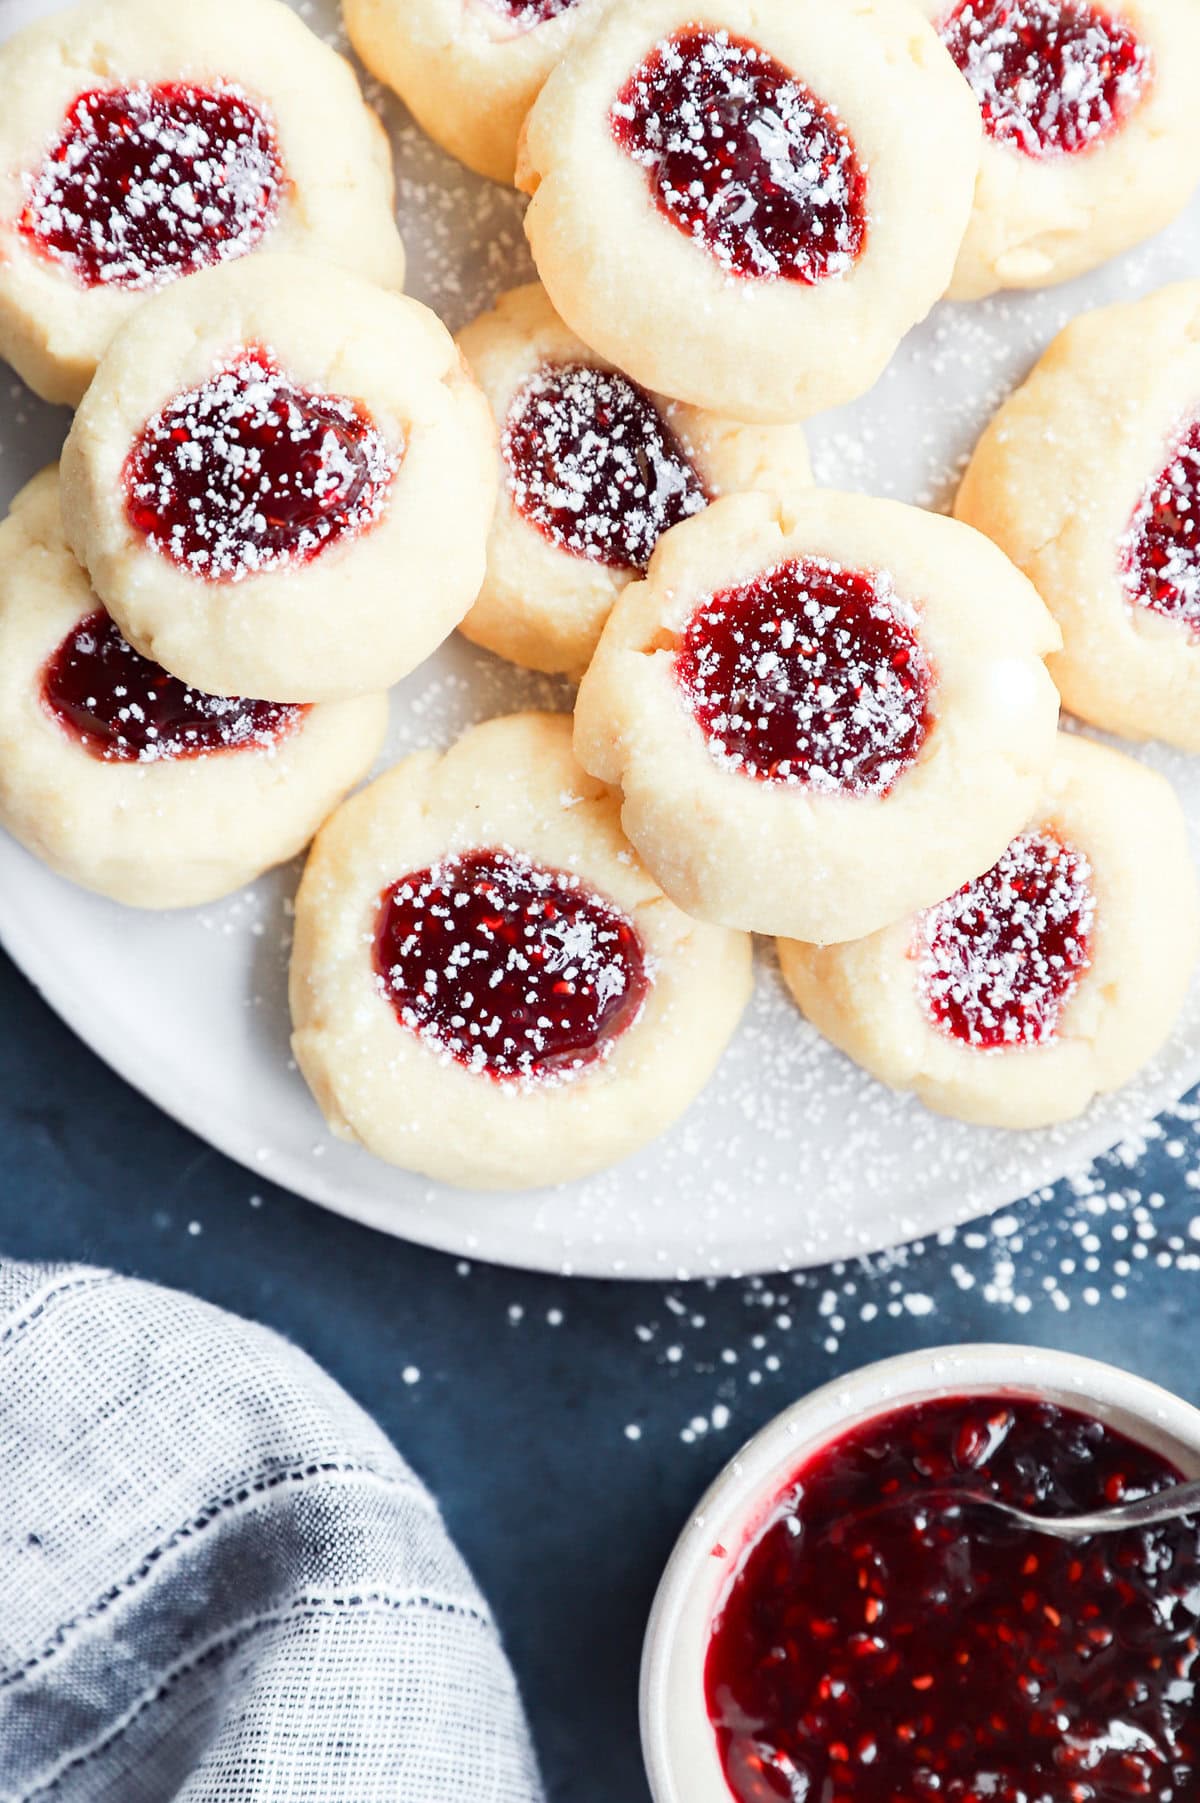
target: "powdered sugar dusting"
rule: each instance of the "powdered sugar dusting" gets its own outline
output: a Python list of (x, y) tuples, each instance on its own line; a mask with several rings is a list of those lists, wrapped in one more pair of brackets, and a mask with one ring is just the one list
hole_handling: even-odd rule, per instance
[(575, 555), (619, 569), (644, 569), (662, 532), (705, 507), (707, 498), (683, 447), (646, 392), (619, 372), (578, 363), (542, 366), (521, 388), (509, 408), (501, 438), (509, 492), (518, 511), (554, 542)]
[(803, 786), (825, 794), (884, 795), (918, 753), (926, 735), (932, 676), (918, 637), (918, 616), (885, 571), (856, 571), (816, 558), (781, 562), (742, 587), (720, 592), (699, 605), (689, 620), (675, 665), (678, 683), (717, 763), (751, 777)]
[(1152, 57), (1125, 23), (1114, 20), (1087, 0), (964, 0), (940, 25), (941, 37), (976, 94), (988, 133), (995, 139), (1032, 157), (1080, 153), (1120, 128), (1144, 94), (1152, 74)]
[(217, 81), (210, 87), (173, 83), (92, 90), (79, 96), (68, 112), (59, 138), (48, 150), (38, 170), (23, 177), (26, 205), (21, 221), (22, 232), (47, 257), (70, 269), (83, 283), (139, 290), (153, 288), (206, 266), (241, 257), (256, 248), (275, 221), (287, 181), (268, 114), (236, 85)]
[(1046, 1044), (1054, 1037), (1064, 1008), (1090, 963), (1090, 938), (1095, 916), (1095, 901), (1088, 858), (1047, 831), (1030, 831), (1016, 837), (991, 869), (921, 915), (915, 952), (925, 1004), (933, 1021), (947, 1034), (974, 1047), (989, 1049)]
[(846, 273), (860, 253), (866, 236), (866, 180), (847, 131), (835, 113), (762, 49), (725, 31), (690, 25), (660, 43), (630, 75), (610, 111), (614, 139), (644, 169), (658, 207), (681, 230), (700, 242), (726, 271), (744, 277), (779, 277), (811, 284)]
[(128, 515), (152, 548), (206, 581), (235, 581), (314, 556), (338, 537), (364, 531), (381, 516), (403, 447), (388, 444), (361, 404), (344, 397), (302, 390), (276, 368), (269, 352), (250, 349), (199, 386), (182, 393), (146, 424), (130, 452), (125, 471)]
[[(819, 1038), (790, 1000), (769, 946), (760, 946), (757, 986), (742, 1026), (702, 1098), (670, 1132), (613, 1170), (553, 1191), (504, 1199), (456, 1192), (378, 1163), (323, 1132), (290, 1058), (286, 1000), (291, 898), (298, 867), (268, 875), (226, 902), (184, 916), (147, 916), (133, 941), (124, 916), (45, 878), (14, 848), (3, 858), (5, 937), (24, 962), (22, 919), (87, 954), (69, 973), (79, 991), (101, 997), (101, 1006), (125, 1010), (151, 974), (172, 1036), (155, 1040), (155, 1094), (200, 1120), (193, 1073), (211, 1072), (215, 1136), (251, 1166), (255, 1189), (271, 1178), (305, 1194), (337, 1195), (347, 1212), (462, 1256), (523, 1262), (558, 1272), (662, 1279), (824, 1263), (820, 1277), (746, 1283), (746, 1340), (690, 1326), (705, 1311), (702, 1291), (668, 1342), (665, 1328), (640, 1359), (680, 1387), (680, 1432), (702, 1413), (714, 1434), (713, 1404), (732, 1410), (731, 1438), (795, 1394), (788, 1345), (844, 1347), (841, 1322), (872, 1334), (903, 1313), (912, 1338), (931, 1345), (964, 1334), (952, 1298), (968, 1282), (1004, 1315), (999, 1325), (1013, 1338), (1053, 1322), (1061, 1308), (1087, 1308), (1084, 1289), (1106, 1304), (1115, 1286), (1136, 1298), (1138, 1272), (1165, 1257), (1200, 1272), (1200, 1241), (1171, 1251), (1171, 1222), (1139, 1168), (1149, 1118), (1197, 1075), (1200, 993), (1194, 990), (1164, 1052), (1119, 1093), (1103, 1098), (1080, 1121), (1028, 1134), (968, 1126), (924, 1111), (912, 1096), (892, 1094)], [(1154, 240), (1080, 281), (968, 305), (942, 303), (906, 341), (869, 396), (808, 423), (818, 481), (948, 510), (965, 459), (995, 409), (1074, 313), (1194, 276), (1200, 198)], [(367, 80), (393, 140), (411, 291), (456, 329), (532, 274), (515, 192), (476, 178), (441, 154), (389, 94)], [(569, 708), (568, 686), (489, 657), (456, 636), (395, 692), (385, 765), (415, 749), (448, 744), (472, 723), (522, 707)], [(67, 422), (12, 381), (0, 423), (0, 488), (5, 499), (56, 454)], [(1015, 1238), (993, 1239), (987, 1229), (921, 1242), (859, 1270), (859, 1254), (1003, 1204), (1022, 1224)], [(1115, 1273), (1106, 1236), (1098, 1270), (1085, 1270), (1089, 1205), (1129, 1230), (1133, 1279)], [(1125, 749), (1168, 778), (1199, 823), (1195, 759), (1156, 744)], [(1200, 1149), (1181, 1110), (1151, 1131), (1160, 1157), (1165, 1145), (1187, 1147), (1175, 1169), (1200, 1191)], [(1008, 1206), (1126, 1135), (1083, 1198), (1069, 1184)], [(346, 49), (333, 4), (311, 0), (301, 10), (339, 49)], [(926, 1319), (910, 1317), (903, 1296), (930, 1295), (936, 1310)], [(645, 1321), (664, 1316), (654, 1284), (647, 1291)], [(829, 1317), (815, 1311), (827, 1286), (837, 1292)], [(532, 1307), (517, 1332), (545, 1331)], [(1074, 1276), (1059, 1270), (1059, 1257), (1078, 1264)], [(717, 1392), (741, 1371), (735, 1395)], [(748, 1345), (751, 1331), (766, 1341), (759, 1353)]]

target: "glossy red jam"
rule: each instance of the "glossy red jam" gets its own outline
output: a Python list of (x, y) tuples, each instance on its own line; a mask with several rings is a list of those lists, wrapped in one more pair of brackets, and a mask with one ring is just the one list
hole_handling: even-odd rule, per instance
[(725, 270), (742, 277), (780, 277), (811, 285), (848, 270), (866, 241), (866, 177), (847, 131), (837, 115), (765, 51), (724, 31), (691, 24), (659, 44), (629, 77), (609, 112), (613, 138), (644, 170), (657, 206), (674, 225), (704, 246)]
[(886, 574), (842, 568), (817, 559), (791, 560), (764, 572), (747, 584), (715, 594), (692, 613), (675, 660), (676, 679), (718, 762), (756, 779), (797, 784), (825, 793), (884, 795), (917, 757), (929, 729), (932, 673), (918, 638), (916, 614), (896, 593)]
[(1129, 599), (1186, 626), (1193, 633), (1200, 633), (1200, 419), (1195, 419), (1178, 437), (1162, 470), (1148, 486), (1133, 515), (1122, 553), (1122, 573)]
[(508, 850), (476, 851), (404, 877), (382, 894), (376, 926), (374, 963), (381, 986), (403, 1024), (471, 1070), (502, 1080), (568, 1077), (606, 1055), (639, 1014), (651, 983), (645, 953), (636, 928), (624, 914), (570, 873), (546, 868)]
[(1192, 1519), (1071, 1544), (1005, 1524), (984, 1508), (927, 1493), (969, 1486), (1047, 1515), (1085, 1511), (1161, 1489), (1180, 1475), (1165, 1459), (1089, 1417), (1034, 1400), (992, 1397), (936, 1401), (877, 1418), (824, 1448), (798, 1472), (744, 1552), (714, 1624), (706, 1666), (707, 1703), (730, 1793), (741, 1803), (1194, 1803), (1200, 1795), (1200, 1713), (1195, 1685), (1200, 1645), (1200, 1521)]
[(239, 580), (293, 561), (306, 561), (347, 535), (363, 531), (380, 517), (399, 461), (361, 404), (349, 398), (304, 390), (275, 368), (265, 352), (250, 350), (199, 387), (182, 393), (143, 427), (124, 466), (128, 517), (150, 546), (193, 574), (210, 581)]
[(227, 752), (249, 747), (269, 748), (294, 729), (307, 711), (303, 706), (240, 698), (216, 697), (194, 690), (133, 650), (105, 611), (97, 610), (80, 621), (60, 644), (42, 671), (41, 693), (44, 706), (93, 758), (107, 762), (155, 762)]
[(543, 366), (517, 394), (507, 417), (501, 439), (510, 495), (517, 510), (551, 541), (571, 553), (616, 569), (644, 569), (662, 532), (705, 507), (706, 495), (683, 446), (645, 391), (618, 372), (581, 364)]
[(922, 916), (915, 949), (925, 1005), (934, 1022), (948, 1035), (970, 1046), (987, 1049), (1044, 1044), (1053, 1038), (1065, 1007), (1091, 961), (1090, 950), (1095, 904), (1088, 859), (1047, 830), (1018, 835), (991, 869)]
[(66, 266), (85, 284), (147, 289), (254, 250), (275, 221), (286, 180), (272, 126), (265, 112), (236, 86), (220, 83), (204, 87), (179, 82), (89, 91), (79, 96), (68, 112), (59, 136), (27, 183), (21, 229), (43, 253)]
[(1121, 127), (1140, 101), (1152, 75), (1152, 56), (1128, 28), (1085, 0), (963, 0), (941, 23), (940, 36), (974, 91), (990, 137), (1037, 158), (1083, 152)]

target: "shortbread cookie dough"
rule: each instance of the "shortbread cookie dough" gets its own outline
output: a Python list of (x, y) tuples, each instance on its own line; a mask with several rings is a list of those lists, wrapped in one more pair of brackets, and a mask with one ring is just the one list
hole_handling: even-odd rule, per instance
[(583, 345), (556, 314), (543, 288), (535, 283), (510, 291), (459, 336), (459, 345), (491, 405), (500, 433), (500, 487), (483, 588), (461, 628), (468, 638), (522, 665), (577, 677), (586, 668), (617, 593), (646, 564), (660, 534), (721, 494), (756, 489), (785, 493), (807, 485), (811, 472), (802, 426), (748, 426), (649, 393)]
[(452, 155), (481, 174), (501, 183), (513, 182), (519, 130), (544, 81), (563, 54), (581, 18), (594, 9), (597, 0), (344, 0), (343, 15), (352, 43), (365, 65), (400, 96), (429, 135)]
[(1082, 315), (1058, 336), (1028, 379), (995, 416), (974, 453), (956, 502), (958, 516), (989, 534), (1028, 575), (1061, 625), (1064, 647), (1049, 663), (1068, 710), (1097, 725), (1134, 739), (1158, 737), (1192, 751), (1200, 751), (1200, 281), (1175, 285), (1143, 300)]
[(1035, 287), (1074, 278), (1161, 229), (1182, 209), (1200, 177), (1200, 113), (1194, 101), (1200, 80), (1200, 11), (1193, 0), (919, 0), (981, 105), (985, 135), (974, 209), (949, 291), (954, 298), (974, 299), (999, 289)]
[(948, 282), (969, 216), (981, 133), (978, 109), (934, 32), (905, 0), (866, 0), (837, 10), (834, 30), (827, 0), (726, 0), (700, 22), (682, 0), (618, 0), (584, 21), (531, 111), (518, 158), (518, 183), (533, 196), (524, 222), (538, 272), (557, 310), (583, 340), (649, 389), (742, 420), (787, 422), (850, 399), (870, 388), (908, 329), (925, 315)]
[(814, 489), (779, 502), (759, 494), (726, 498), (662, 537), (644, 579), (619, 597), (578, 695), (574, 749), (585, 769), (623, 789), (622, 824), (647, 866), (678, 906), (704, 920), (819, 942), (852, 940), (934, 901), (995, 860), (1036, 803), (1054, 747), (1059, 699), (1042, 660), (1059, 642), (1056, 628), (1028, 581), (986, 539), (951, 520), (892, 502)]
[(853, 944), (823, 948), (786, 941), (779, 946), (783, 974), (805, 1014), (824, 1035), (884, 1083), (916, 1093), (929, 1108), (970, 1122), (1029, 1129), (1073, 1118), (1093, 1099), (1126, 1083), (1165, 1041), (1188, 990), (1200, 940), (1200, 909), (1182, 812), (1167, 781), (1133, 760), (1075, 735), (1063, 734), (1040, 801), (995, 865), (940, 903)]
[(303, 252), (345, 267), (385, 286), (402, 287), (405, 256), (392, 214), (393, 180), (389, 146), (349, 67), (278, 0), (203, 0), (203, 4), (163, 4), (163, 0), (87, 0), (20, 31), (0, 51), (0, 352), (44, 399), (76, 405), (114, 333), (153, 291), (206, 267), (263, 251)]
[(576, 1178), (624, 1157), (670, 1125), (704, 1086), (739, 1019), (752, 986), (749, 938), (690, 921), (666, 900), (620, 833), (617, 798), (577, 767), (567, 717), (522, 713), (476, 727), (443, 756), (431, 751), (408, 758), (339, 810), (317, 838), (298, 894), (291, 985), (295, 1055), (332, 1129), (393, 1163), (462, 1186), (524, 1188)]
[(488, 409), (447, 332), (427, 308), (325, 265), (274, 256), (252, 259), (193, 277), (149, 300), (114, 340), (73, 423), (62, 461), (64, 516), (69, 542), (123, 633), (136, 648), (188, 682), (213, 693), (253, 693), (276, 701), (331, 699), (386, 688), (422, 661), (456, 627), (480, 587), (496, 486), (495, 429)]
[(365, 775), (382, 744), (388, 710), (382, 694), (306, 708), (194, 692), (132, 650), (108, 616), (63, 540), (57, 471), (51, 467), (22, 489), (0, 531), (0, 824), (57, 872), (114, 900), (143, 908), (175, 908), (211, 902), (299, 852), (342, 796)]

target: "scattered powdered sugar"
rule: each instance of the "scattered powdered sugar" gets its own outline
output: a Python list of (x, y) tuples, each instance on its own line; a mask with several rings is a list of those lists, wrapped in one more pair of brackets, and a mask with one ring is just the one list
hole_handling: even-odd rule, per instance
[(366, 530), (380, 517), (404, 447), (388, 443), (357, 400), (301, 389), (276, 367), (271, 352), (250, 348), (230, 366), (219, 369), (201, 385), (181, 393), (145, 425), (130, 453), (125, 469), (128, 514), (152, 548), (204, 579), (236, 582), (318, 553), (332, 539)]
[(1153, 58), (1126, 23), (1117, 21), (1086, 0), (963, 0), (939, 26), (941, 37), (976, 95), (990, 136), (1034, 158), (1085, 151), (1126, 122), (1152, 79)]
[(92, 90), (79, 96), (68, 112), (61, 133), (36, 171), (24, 177), (26, 203), (20, 227), (45, 255), (71, 268), (83, 282), (129, 289), (150, 289), (209, 265), (241, 257), (257, 247), (274, 220), (287, 182), (269, 116), (236, 85), (218, 81), (206, 89), (185, 82)]
[[(260, 1187), (270, 1179), (303, 1191), (317, 1183), (410, 1237), (446, 1244), (472, 1259), (517, 1259), (569, 1274), (658, 1276), (662, 1284), (812, 1261), (853, 1261), (794, 1286), (789, 1330), (767, 1329), (767, 1346), (753, 1364), (741, 1338), (691, 1328), (704, 1296), (675, 1332), (678, 1359), (662, 1369), (682, 1383), (698, 1364), (759, 1379), (715, 1400), (732, 1411), (731, 1434), (756, 1424), (745, 1400), (773, 1382), (761, 1359), (775, 1355), (784, 1367), (774, 1406), (786, 1398), (788, 1334), (832, 1358), (845, 1339), (834, 1318), (876, 1329), (896, 1303), (913, 1334), (946, 1338), (947, 1293), (968, 1282), (995, 1295), (1011, 1326), (1029, 1310), (1032, 1328), (1065, 1306), (1025, 1276), (1025, 1255), (981, 1230), (983, 1245), (926, 1243), (872, 1283), (847, 1297), (861, 1253), (1001, 1205), (1043, 1249), (1080, 1207), (1064, 1187), (1014, 1208), (1012, 1202), (1127, 1134), (1120, 1164), (1100, 1166), (1104, 1201), (1123, 1177), (1132, 1195), (1144, 1121), (1196, 1076), (1200, 997), (1194, 990), (1165, 1051), (1130, 1084), (1069, 1125), (1031, 1134), (985, 1130), (927, 1114), (911, 1097), (892, 1094), (823, 1042), (796, 1012), (767, 945), (760, 948), (756, 990), (740, 1030), (701, 1099), (668, 1134), (614, 1169), (564, 1189), (503, 1199), (460, 1194), (382, 1165), (325, 1135), (289, 1057), (286, 987), (291, 898), (299, 873), (295, 864), (216, 906), (146, 921), (133, 941), (119, 912), (86, 906), (86, 983), (121, 998), (155, 971), (171, 1036), (156, 1043), (165, 1101), (194, 1087), (194, 1069), (210, 1069), (230, 1141), (240, 1133)], [(807, 425), (819, 481), (948, 510), (964, 462), (986, 421), (1072, 314), (1193, 275), (1200, 199), (1153, 241), (1069, 287), (1002, 295), (972, 306), (943, 303), (909, 337), (870, 394)], [(522, 197), (451, 164), (376, 84), (367, 84), (388, 123), (398, 169), (398, 208), (409, 256), (409, 289), (456, 329), (532, 272), (521, 231)], [(523, 707), (569, 707), (567, 686), (484, 655), (455, 637), (396, 691), (385, 764), (420, 747), (448, 744), (473, 722)], [(0, 452), (3, 499), (57, 453), (67, 421), (13, 382), (6, 392)], [(1194, 826), (1200, 820), (1195, 759), (1155, 745), (1127, 749), (1173, 781)], [(1101, 1271), (1057, 1278), (1066, 1306), (1084, 1307), (1084, 1283), (1108, 1306), (1111, 1290), (1133, 1282)], [(810, 1280), (838, 1288), (834, 1315), (811, 1322)], [(342, 49), (334, 8), (323, 1), (300, 9)], [(910, 1291), (935, 1298), (934, 1314), (915, 1319), (900, 1298)], [(1145, 1241), (1151, 1261), (1177, 1254), (1161, 1239)], [(229, 1055), (216, 1071), (210, 1049), (218, 1034)], [(1200, 1258), (1200, 1241), (1186, 1238), (1191, 1203), (1178, 1236)], [(681, 1416), (685, 1426), (700, 1409), (698, 1396)], [(643, 1321), (656, 1318), (652, 1283)], [(1142, 1207), (1163, 1218), (1142, 1185)], [(538, 1332), (532, 1310), (518, 1332)], [(661, 1340), (645, 1356), (651, 1372)]]
[(745, 277), (781, 277), (811, 284), (847, 272), (866, 238), (865, 178), (846, 129), (834, 112), (763, 50), (728, 33), (693, 24), (660, 41), (629, 78), (610, 109), (613, 138), (644, 170), (659, 208), (681, 230), (700, 242), (726, 271)]
[(707, 498), (682, 444), (643, 389), (619, 372), (577, 363), (545, 365), (534, 373), (513, 398), (500, 436), (508, 489), (517, 510), (556, 543), (576, 555), (622, 570), (644, 569), (662, 532), (705, 507)]
[(1064, 1007), (1090, 963), (1089, 944), (1096, 909), (1088, 858), (1047, 831), (1029, 831), (1016, 837), (991, 869), (921, 915), (916, 959), (925, 1002), (932, 1019), (948, 1034), (972, 1046), (989, 1050), (1044, 1044), (1054, 1036)]

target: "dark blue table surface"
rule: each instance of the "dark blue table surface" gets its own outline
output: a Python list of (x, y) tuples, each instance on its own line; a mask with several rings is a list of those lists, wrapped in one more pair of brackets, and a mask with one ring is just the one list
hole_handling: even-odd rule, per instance
[(1196, 1310), (1200, 1264), (1200, 1151), (1191, 1107), (1169, 1116), (1148, 1139), (986, 1224), (862, 1264), (801, 1275), (676, 1287), (563, 1280), (472, 1265), (379, 1236), (259, 1182), (171, 1122), (97, 1062), (0, 956), (0, 1252), (10, 1256), (90, 1259), (184, 1288), (278, 1328), (321, 1361), (379, 1420), (431, 1486), (497, 1614), (523, 1688), (553, 1803), (646, 1803), (635, 1716), (641, 1634), (660, 1569), (697, 1496), (740, 1441), (786, 1403), (833, 1376), (897, 1351), (976, 1338), (1046, 1344), (1110, 1359), (1200, 1401)]

